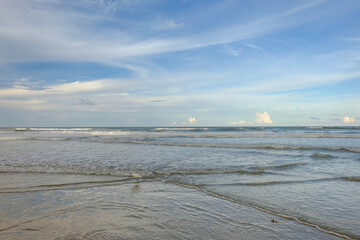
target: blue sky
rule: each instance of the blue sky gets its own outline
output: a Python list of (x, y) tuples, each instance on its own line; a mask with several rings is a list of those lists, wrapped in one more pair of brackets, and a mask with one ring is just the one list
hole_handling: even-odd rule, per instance
[(229, 0), (220, 1), (204, 0), (132, 0), (14, 0), (0, 2), (0, 126), (229, 126), (235, 126), (360, 125), (360, 1), (354, 0), (245, 1)]

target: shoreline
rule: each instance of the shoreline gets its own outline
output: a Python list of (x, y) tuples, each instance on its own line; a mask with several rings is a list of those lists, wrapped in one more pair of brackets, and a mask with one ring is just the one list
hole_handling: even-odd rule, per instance
[[(32, 187), (31, 191), (14, 193), (0, 193), (0, 207), (3, 219), (0, 223), (0, 237), (8, 239), (52, 239), (87, 238), (96, 232), (99, 238), (108, 238), (164, 239), (168, 238), (195, 239), (201, 238), (224, 239), (267, 239), (273, 237), (277, 239), (301, 239), (305, 238), (320, 239), (341, 239), (346, 238), (327, 233), (313, 226), (309, 226), (253, 207), (242, 204), (216, 194), (191, 187), (157, 181), (136, 181), (104, 176), (68, 175), (64, 174), (0, 173), (0, 180), (7, 179), (10, 188)], [(51, 189), (55, 184), (67, 187), (63, 189)], [(108, 185), (95, 185), (102, 181), (108, 181)], [(42, 187), (41, 191), (35, 190)]]
[(238, 204), (253, 208), (259, 211), (273, 215), (290, 221), (294, 221), (300, 224), (308, 226), (316, 229), (323, 233), (335, 236), (344, 239), (352, 239), (357, 237), (351, 236), (349, 236), (345, 234), (336, 232), (337, 231), (328, 230), (325, 228), (321, 226), (302, 220), (299, 219), (293, 216), (291, 216), (284, 214), (279, 213), (253, 204), (233, 199), (233, 198), (216, 193), (209, 190), (204, 189), (196, 187), (197, 186), (188, 185), (180, 183), (172, 183), (174, 184), (183, 187), (193, 189), (195, 189), (199, 191), (207, 194), (214, 197), (218, 198)]

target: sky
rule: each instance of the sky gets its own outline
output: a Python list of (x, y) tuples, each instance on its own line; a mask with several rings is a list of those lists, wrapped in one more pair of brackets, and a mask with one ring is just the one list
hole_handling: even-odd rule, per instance
[(76, 0), (0, 0), (0, 127), (57, 127), (197, 126), (359, 126), (360, 120), (360, 1), (356, 0), (255, 0), (249, 1), (227, 0)]

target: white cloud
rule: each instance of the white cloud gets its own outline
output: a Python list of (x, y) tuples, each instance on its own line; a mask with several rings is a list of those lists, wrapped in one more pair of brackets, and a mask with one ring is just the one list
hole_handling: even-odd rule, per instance
[(223, 51), (226, 55), (234, 57), (237, 57), (242, 55), (243, 51), (241, 48), (233, 48), (227, 45), (223, 47)]
[(360, 42), (360, 37), (338, 37), (338, 39), (351, 42)]
[(343, 118), (343, 122), (346, 123), (351, 123), (355, 122), (355, 117), (352, 117), (346, 116)]
[(48, 91), (53, 92), (69, 93), (82, 92), (95, 91), (107, 88), (110, 89), (112, 85), (105, 80), (97, 80), (95, 81), (80, 82), (78, 81), (55, 86)]
[(184, 25), (184, 23), (177, 23), (173, 20), (171, 19), (169, 19), (165, 21), (160, 23), (156, 26), (156, 29), (161, 30), (169, 30), (183, 27)]
[[(254, 114), (258, 108), (278, 112), (277, 124), (282, 124), (279, 108), (298, 107), (298, 103), (303, 96), (300, 92), (286, 95), (281, 91), (303, 89), (337, 83), (360, 77), (358, 48), (352, 48), (342, 54), (326, 55), (314, 60), (305, 61), (294, 52), (267, 53), (270, 49), (263, 50), (264, 58), (254, 61), (255, 57), (247, 52), (262, 53), (251, 49), (265, 49), (268, 45), (256, 38), (300, 23), (305, 20), (301, 17), (294, 16), (287, 22), (289, 15), (305, 8), (295, 8), (282, 14), (266, 13), (243, 20), (234, 16), (233, 21), (225, 26), (220, 27), (216, 24), (198, 31), (189, 23), (194, 22), (194, 27), (201, 26), (203, 17), (199, 17), (199, 23), (177, 14), (173, 21), (168, 15), (160, 22), (156, 14), (146, 17), (147, 21), (121, 18), (121, 14), (111, 15), (115, 11), (121, 11), (121, 4), (125, 2), (133, 3), (142, 1), (91, 1), (86, 0), (76, 1), (70, 4), (78, 4), (76, 8), (62, 7), (54, 5), (52, 0), (22, 0), (0, 1), (0, 64), (11, 62), (61, 61), (102, 63), (130, 70), (138, 75), (126, 75), (128, 79), (111, 79), (75, 82), (76, 80), (85, 78), (67, 79), (67, 83), (48, 84), (33, 76), (16, 79), (14, 87), (10, 88), (11, 83), (2, 85), (8, 89), (0, 89), (0, 106), (33, 110), (41, 109), (86, 111), (90, 109), (112, 112), (135, 112), (160, 111), (171, 112), (172, 119), (183, 119), (184, 125), (197, 124), (195, 118), (183, 118), (184, 114), (192, 115), (191, 111), (198, 113), (202, 111), (227, 111), (218, 115), (220, 119), (213, 120), (222, 123), (224, 117), (237, 121), (228, 124), (243, 125), (255, 124), (255, 119), (240, 122), (236, 116), (240, 108), (243, 116)], [(210, 52), (203, 57), (202, 53), (187, 54), (176, 60), (179, 64), (174, 68), (164, 62), (169, 57), (152, 59), (147, 55), (193, 49), (221, 43), (228, 55), (239, 56), (244, 49), (243, 57), (235, 58), (233, 63), (224, 62), (225, 67), (220, 67), (223, 63), (221, 59), (212, 65)], [(341, 66), (346, 58), (355, 65), (355, 70), (331, 68), (336, 64), (324, 64), (337, 59)], [(91, 4), (99, 2), (108, 14), (104, 14), (95, 7), (95, 11), (81, 5), (87, 2)], [(328, 67), (331, 71), (319, 71), (306, 67), (318, 62)], [(334, 106), (327, 97), (318, 102), (314, 101), (317, 107)], [(333, 96), (332, 101), (338, 105), (349, 106), (347, 112), (355, 112), (353, 102), (347, 105), (340, 103)], [(158, 23), (165, 30), (175, 29), (175, 31), (153, 33)], [(256, 124), (268, 124), (272, 122), (269, 115), (268, 120), (261, 120), (259, 116)], [(308, 98), (303, 103), (307, 108), (316, 109)], [(287, 66), (296, 66), (303, 61), (306, 66), (301, 65), (293, 71)], [(261, 93), (273, 91), (281, 93), (269, 95)], [(304, 7), (309, 9), (313, 4)], [(237, 42), (239, 39), (246, 43)], [(317, 4), (322, 1), (313, 1)]]
[(97, 91), (107, 89), (111, 89), (114, 84), (112, 80), (104, 79), (106, 80), (99, 80), (83, 82), (76, 81), (76, 82), (61, 84), (43, 87), (42, 89), (38, 89), (34, 90), (26, 87), (20, 86), (16, 86), (12, 88), (6, 89), (0, 89), (0, 97), (7, 97), (30, 96), (50, 95), (59, 94), (64, 94), (73, 93), (88, 92)]
[(44, 100), (40, 99), (24, 99), (26, 100), (18, 99), (0, 99), (0, 107), (3, 108), (19, 109), (27, 111), (32, 111), (47, 110), (52, 109), (50, 108), (56, 109), (55, 107), (49, 104)]
[(256, 113), (256, 122), (260, 124), (272, 124), (272, 121), (269, 114), (265, 111), (264, 113)]
[[(156, 25), (157, 19), (150, 19), (148, 24), (131, 23), (123, 24), (126, 19), (110, 18), (106, 13), (102, 15), (98, 12), (70, 11), (59, 8), (56, 2), (46, 4), (39, 2), (18, 0), (16, 4), (11, 1), (0, 1), (0, 50), (1, 54), (0, 63), (30, 61), (87, 61), (110, 64), (121, 60), (125, 61), (131, 57), (146, 56), (155, 54), (194, 49), (213, 45), (229, 43), (241, 40), (245, 40), (268, 34), (281, 29), (287, 28), (297, 23), (289, 21), (283, 21), (291, 14), (314, 6), (322, 2), (318, 1), (308, 6), (303, 6), (278, 14), (269, 15), (252, 22), (234, 22), (230, 27), (215, 30), (184, 35), (180, 37), (154, 37), (148, 33), (151, 25)], [(166, 29), (182, 28), (183, 24), (170, 19), (163, 22), (161, 26)], [(112, 30), (98, 28), (98, 24), (105, 22), (110, 22), (109, 26), (121, 22), (121, 27)], [(100, 4), (108, 11), (115, 11), (118, 5), (117, 1)], [(143, 32), (143, 34), (134, 34), (134, 32)], [(129, 29), (125, 27), (137, 25)], [(131, 31), (134, 27), (137, 31)], [(305, 21), (300, 19), (296, 22)]]
[(244, 43), (245, 46), (249, 48), (260, 50), (262, 50), (262, 48), (254, 44), (250, 43)]
[(188, 120), (188, 121), (191, 125), (195, 123), (197, 121), (195, 117), (190, 117)]
[(241, 120), (237, 122), (231, 122), (231, 125), (241, 125), (246, 124), (246, 121), (242, 120)]
[(360, 77), (360, 71), (354, 71), (352, 72), (341, 73), (319, 74), (307, 74), (288, 76), (284, 78), (276, 78), (278, 79), (269, 78), (265, 80), (260, 82), (256, 82), (252, 85), (246, 86), (239, 88), (233, 88), (229, 91), (238, 92), (270, 92), (274, 91), (278, 92), (283, 91), (289, 91), (293, 90), (304, 89), (313, 87), (326, 85), (333, 84), (353, 79)]
[(106, 2), (103, 0), (99, 0), (99, 4), (103, 9), (106, 12), (116, 11), (117, 7), (118, 1), (106, 1)]

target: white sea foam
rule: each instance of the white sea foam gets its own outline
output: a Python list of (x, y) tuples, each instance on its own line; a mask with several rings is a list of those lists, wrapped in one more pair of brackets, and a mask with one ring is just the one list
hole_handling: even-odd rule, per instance
[(15, 131), (24, 131), (31, 130), (29, 128), (15, 128)]
[(28, 128), (28, 130), (35, 131), (53, 131), (57, 132), (66, 131), (64, 132), (69, 131), (88, 131), (93, 129), (91, 128)]
[(188, 128), (184, 127), (178, 128), (168, 127), (170, 128), (155, 128), (156, 131), (206, 131), (210, 129), (208, 128), (202, 128), (196, 127)]
[(0, 136), (0, 140), (25, 140), (28, 138), (24, 137), (10, 136)]
[(133, 132), (127, 131), (92, 131), (90, 132), (89, 133), (89, 134), (94, 135), (123, 135), (138, 134)]

